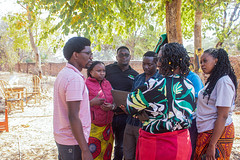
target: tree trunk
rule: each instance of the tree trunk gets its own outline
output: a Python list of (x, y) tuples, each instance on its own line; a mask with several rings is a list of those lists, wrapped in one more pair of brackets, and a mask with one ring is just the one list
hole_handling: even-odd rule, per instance
[(20, 72), (20, 62), (21, 58), (20, 53), (20, 49), (19, 48), (17, 49), (19, 60), (18, 58), (17, 65), (17, 72)]
[(194, 69), (195, 73), (198, 73), (199, 72), (200, 64), (200, 57), (202, 53), (202, 43), (201, 32), (202, 16), (202, 11), (198, 10), (197, 10), (195, 12), (195, 16), (194, 33)]
[(181, 0), (172, 0), (171, 2), (167, 1), (166, 4), (166, 30), (168, 39), (168, 43), (177, 42), (182, 44), (182, 39), (181, 22)]
[[(29, 26), (28, 33), (29, 31), (29, 35), (31, 46), (34, 52), (35, 56), (35, 69), (33, 74), (36, 75), (38, 75), (41, 79), (42, 75), (41, 62), (41, 59), (36, 45), (34, 39), (32, 32), (32, 30), (30, 26)], [(29, 9), (28, 11), (28, 16), (29, 24), (31, 23), (31, 17)]]

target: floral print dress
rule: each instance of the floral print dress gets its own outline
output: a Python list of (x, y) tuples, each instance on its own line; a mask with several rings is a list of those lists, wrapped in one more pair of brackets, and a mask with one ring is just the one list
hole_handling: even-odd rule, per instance
[(194, 88), (191, 82), (187, 79), (178, 75), (172, 75), (159, 80), (160, 79), (151, 79), (143, 86), (130, 93), (127, 100), (127, 111), (133, 115), (137, 115), (144, 110), (148, 114), (149, 119), (144, 121), (142, 129), (148, 132), (153, 133), (161, 133), (184, 129), (189, 128), (191, 125), (192, 114), (196, 107), (195, 102), (195, 93)]

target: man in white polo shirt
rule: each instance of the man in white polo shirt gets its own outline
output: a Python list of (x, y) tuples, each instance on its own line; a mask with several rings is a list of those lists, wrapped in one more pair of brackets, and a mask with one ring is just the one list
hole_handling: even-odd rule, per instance
[(88, 91), (84, 81), (84, 77), (81, 72), (82, 68), (87, 68), (91, 65), (92, 61), (92, 53), (90, 47), (91, 43), (89, 39), (82, 37), (73, 37), (67, 41), (63, 49), (64, 56), (68, 62), (64, 68), (60, 71), (56, 79), (54, 86), (54, 111), (53, 120), (54, 136), (57, 146), (59, 152), (58, 157), (61, 160), (91, 160), (93, 159), (88, 147), (88, 140), (90, 132), (91, 123), (90, 110)]

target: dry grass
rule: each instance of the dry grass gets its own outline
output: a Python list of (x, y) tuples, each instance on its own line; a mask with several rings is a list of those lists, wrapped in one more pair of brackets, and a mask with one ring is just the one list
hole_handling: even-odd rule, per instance
[[(43, 77), (43, 91), (41, 104), (34, 104), (33, 100), (29, 102), (28, 106), (26, 106), (24, 112), (20, 111), (22, 110), (14, 109), (9, 115), (9, 132), (0, 132), (0, 159), (3, 160), (50, 160), (57, 159), (57, 150), (53, 136), (53, 130), (52, 126), (53, 122), (53, 84), (56, 77)], [(236, 111), (233, 116), (235, 127), (235, 139), (232, 154), (232, 160), (239, 160), (240, 158), (240, 112)], [(13, 73), (19, 78), (19, 85), (30, 85), (31, 75), (17, 73)], [(0, 72), (0, 78), (8, 80), (11, 75), (6, 72)], [(3, 117), (3, 115), (1, 112), (0, 116)]]
[[(57, 159), (57, 150), (53, 136), (53, 130), (52, 126), (53, 122), (53, 85), (55, 78), (53, 77), (43, 77), (42, 82), (42, 88), (43, 90), (41, 104), (34, 104), (34, 100), (29, 101), (28, 105), (24, 107), (24, 112), (17, 108), (10, 112), (9, 117), (9, 132), (0, 132), (0, 160), (32, 160), (30, 159), (39, 160), (46, 160)], [(18, 84), (23, 85), (29, 88), (31, 87), (31, 75), (24, 74), (14, 73), (19, 79)], [(1, 73), (1, 78), (8, 80), (11, 75), (5, 72)]]

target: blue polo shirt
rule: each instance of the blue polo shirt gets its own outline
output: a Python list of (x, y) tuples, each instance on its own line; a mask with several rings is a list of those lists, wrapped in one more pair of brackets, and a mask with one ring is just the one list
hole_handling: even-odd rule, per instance
[(192, 83), (194, 87), (195, 91), (195, 97), (198, 98), (198, 94), (199, 92), (204, 86), (201, 79), (200, 78), (197, 74), (191, 71), (190, 71), (187, 77)]

